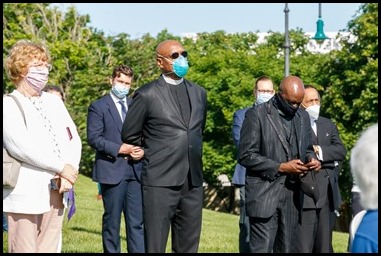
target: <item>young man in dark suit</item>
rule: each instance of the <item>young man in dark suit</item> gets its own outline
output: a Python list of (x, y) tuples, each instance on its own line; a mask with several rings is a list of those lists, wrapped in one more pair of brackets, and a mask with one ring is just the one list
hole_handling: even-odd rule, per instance
[(319, 196), (315, 200), (307, 195), (303, 194), (303, 210), (301, 222), (299, 223), (297, 232), (295, 252), (304, 253), (333, 253), (332, 240), (332, 235), (335, 222), (341, 202), (341, 197), (338, 183), (339, 171), (340, 171), (339, 164), (345, 159), (346, 153), (346, 149), (339, 135), (339, 132), (336, 126), (330, 119), (320, 116), (320, 96), (317, 90), (310, 85), (306, 85), (304, 98), (301, 107), (305, 109), (309, 114), (313, 132), (312, 135), (313, 148), (318, 158), (322, 163), (322, 167), (320, 171), (315, 173), (315, 179)]
[(173, 40), (167, 40), (160, 43), (156, 48), (156, 62), (162, 73), (159, 78), (141, 87), (135, 91), (131, 106), (122, 130), (122, 139), (125, 143), (142, 146), (145, 152), (142, 173), (143, 199), (146, 248), (146, 253), (164, 253), (170, 229), (172, 237), (172, 251), (178, 253), (193, 253), (198, 251), (202, 220), (203, 192), (202, 137), (206, 119), (206, 112), (207, 98), (205, 89), (194, 83), (184, 78), (188, 70), (187, 53), (180, 42)]
[(120, 238), (120, 232), (121, 216), (123, 211), (126, 227), (127, 249), (129, 253), (145, 253), (142, 201), (141, 180), (141, 163), (139, 160), (144, 156), (144, 150), (139, 147), (121, 142), (121, 132), (124, 119), (125, 118), (130, 100), (127, 96), (132, 82), (134, 73), (132, 69), (125, 65), (119, 65), (114, 68), (112, 75), (110, 79), (111, 89), (110, 93), (91, 103), (88, 110), (87, 127), (87, 139), (90, 146), (96, 150), (96, 153), (92, 176), (94, 181), (98, 182), (101, 188), (104, 211), (102, 219), (102, 235), (103, 249), (105, 253), (121, 253)]

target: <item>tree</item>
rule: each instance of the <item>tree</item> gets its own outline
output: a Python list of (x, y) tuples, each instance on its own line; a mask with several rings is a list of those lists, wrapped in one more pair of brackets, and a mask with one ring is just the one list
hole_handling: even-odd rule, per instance
[(348, 27), (346, 31), (350, 32), (350, 36), (344, 38), (342, 42), (343, 48), (338, 51), (331, 52), (329, 56), (329, 61), (321, 65), (321, 72), (316, 78), (324, 88), (323, 96), (323, 107), (324, 113), (334, 120), (338, 127), (343, 141), (347, 148), (347, 157), (340, 178), (340, 187), (345, 199), (349, 199), (349, 195), (352, 184), (352, 179), (350, 171), (349, 162), (350, 151), (362, 131), (372, 124), (378, 122), (378, 3), (367, 3), (361, 5), (357, 14), (352, 20), (348, 22)]
[[(35, 3), (17, 3), (13, 4), (7, 3), (3, 3), (3, 60), (8, 53), (11, 46), (19, 39), (28, 39), (46, 44), (50, 52), (53, 68), (49, 77), (49, 83), (54, 84), (61, 85), (65, 91), (67, 107), (72, 116), (82, 140), (83, 148), (83, 152), (80, 167), (82, 173), (90, 174), (91, 170), (93, 154), (86, 141), (86, 125), (87, 107), (93, 99), (94, 95), (100, 95), (102, 87), (105, 83), (109, 74), (108, 65), (113, 63), (110, 52), (112, 51), (108, 41), (103, 35), (104, 34), (94, 31), (86, 25), (91, 21), (89, 15), (79, 15), (74, 7), (69, 7), (66, 12), (61, 12), (57, 7), (53, 7), (49, 4)], [(3, 71), (3, 90), (6, 94), (13, 86)]]

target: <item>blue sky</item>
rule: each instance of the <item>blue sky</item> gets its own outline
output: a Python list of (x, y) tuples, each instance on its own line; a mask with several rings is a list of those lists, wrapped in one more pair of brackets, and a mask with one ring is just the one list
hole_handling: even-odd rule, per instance
[[(266, 32), (270, 31), (279, 32), (285, 32), (285, 3), (229, 3), (225, 4), (219, 3), (215, 4), (209, 3), (129, 3), (73, 3), (80, 14), (89, 14), (91, 21), (90, 26), (102, 31), (107, 35), (115, 35), (122, 32), (130, 35), (132, 39), (140, 38), (143, 34), (150, 33), (154, 38), (162, 29), (167, 29), (169, 33), (179, 36), (183, 33), (212, 32), (223, 30), (228, 33), (257, 32)], [(321, 8), (322, 19), (324, 23), (324, 32), (336, 32), (346, 28), (348, 23), (356, 13), (361, 3), (322, 3)], [(319, 9), (319, 3), (289, 3), (289, 29), (301, 28), (305, 32), (316, 32), (316, 23), (318, 19)], [(63, 11), (71, 3), (57, 4)]]

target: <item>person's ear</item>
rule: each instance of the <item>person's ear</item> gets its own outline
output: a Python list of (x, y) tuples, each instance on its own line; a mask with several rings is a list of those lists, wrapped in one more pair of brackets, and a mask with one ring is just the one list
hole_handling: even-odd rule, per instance
[(158, 67), (161, 69), (163, 68), (163, 60), (164, 62), (163, 58), (158, 57), (156, 58)]

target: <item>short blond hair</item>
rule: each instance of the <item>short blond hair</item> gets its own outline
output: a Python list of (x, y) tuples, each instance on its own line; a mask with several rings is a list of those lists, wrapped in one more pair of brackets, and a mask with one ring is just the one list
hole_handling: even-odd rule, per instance
[(50, 55), (48, 50), (44, 44), (40, 43), (36, 43), (29, 40), (22, 39), (16, 42), (12, 47), (9, 52), (9, 54), (5, 61), (5, 67), (7, 74), (9, 78), (14, 84), (18, 84), (23, 77), (21, 76), (26, 74), (28, 69), (27, 65), (34, 59), (36, 58), (43, 61), (50, 62)]

